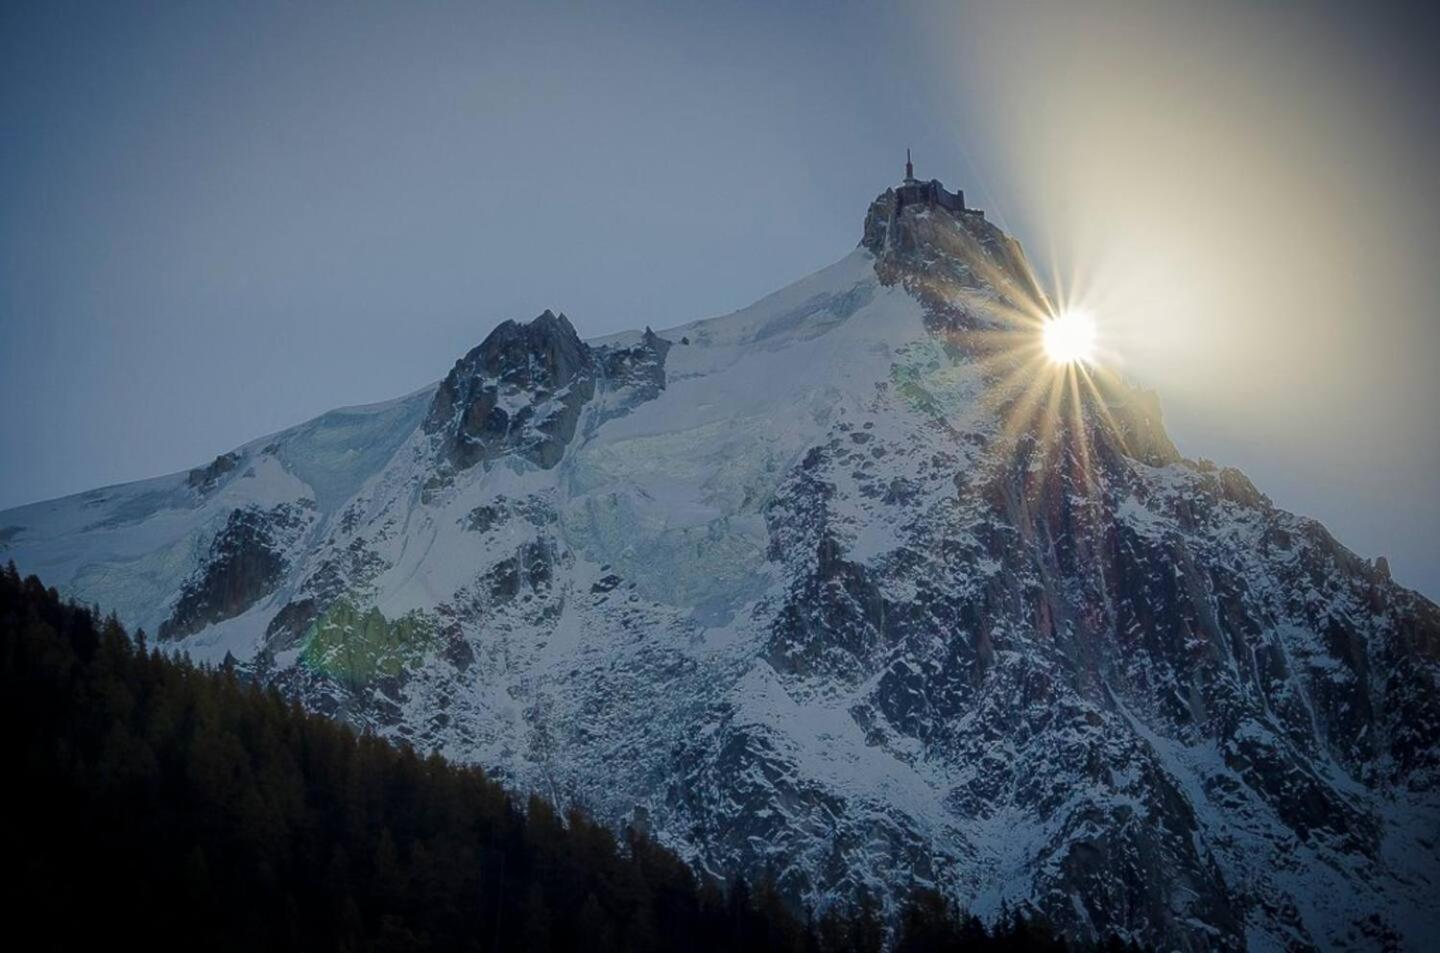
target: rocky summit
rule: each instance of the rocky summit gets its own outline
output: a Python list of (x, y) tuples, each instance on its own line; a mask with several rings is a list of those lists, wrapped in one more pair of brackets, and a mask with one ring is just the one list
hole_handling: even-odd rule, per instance
[(932, 886), (987, 918), (1006, 908), (1037, 911), (1073, 938), (1120, 937), (1175, 950), (1421, 948), (1440, 931), (1440, 608), (1339, 544), (1319, 523), (1280, 510), (1239, 471), (1185, 458), (1165, 433), (1157, 398), (1098, 368), (1056, 367), (1036, 358), (1037, 320), (1049, 309), (1018, 244), (941, 185), (909, 181), (874, 200), (851, 255), (733, 315), (584, 342), (564, 315), (500, 324), (438, 384), (388, 403), (338, 410), (182, 473), (0, 512), (0, 556), (199, 660), (233, 662), (318, 710), (493, 772), (513, 788), (579, 804), (613, 825), (638, 824), (717, 876), (771, 871), (788, 895), (823, 907), (868, 893), (892, 908), (914, 886)]

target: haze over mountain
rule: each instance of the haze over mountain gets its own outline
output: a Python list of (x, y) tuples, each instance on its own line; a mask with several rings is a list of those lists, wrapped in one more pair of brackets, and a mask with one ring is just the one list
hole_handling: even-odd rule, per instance
[(1049, 364), (1039, 356), (1040, 323), (1051, 309), (1017, 242), (939, 183), (907, 180), (856, 213), (861, 243), (841, 260), (730, 315), (584, 341), (561, 313), (500, 324), (433, 385), (385, 403), (339, 410), (246, 444), (188, 471), (0, 512), (0, 556), (199, 659), (235, 662), (315, 709), (495, 772), (515, 789), (583, 803), (603, 822), (641, 825), (700, 867), (719, 874), (775, 869), (781, 889), (820, 907), (873, 890), (892, 904), (914, 885), (932, 886), (987, 917), (1007, 906), (1036, 910), (1078, 939), (1118, 935), (1181, 950), (1418, 947), (1437, 931), (1440, 811), (1440, 609), (1310, 521), (1279, 509), (1239, 471), (1184, 457), (1166, 434), (1156, 396), (1099, 367)]

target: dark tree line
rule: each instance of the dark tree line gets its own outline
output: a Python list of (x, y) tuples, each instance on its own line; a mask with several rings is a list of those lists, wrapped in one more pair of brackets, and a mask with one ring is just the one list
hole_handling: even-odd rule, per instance
[[(38, 949), (72, 950), (119, 942), (160, 949), (354, 951), (778, 951), (843, 953), (881, 950), (886, 933), (872, 905), (815, 919), (790, 909), (770, 882), (721, 884), (692, 872), (677, 856), (635, 831), (620, 839), (576, 809), (562, 815), (538, 797), (521, 806), (479, 769), (462, 767), (353, 731), (222, 669), (197, 666), (147, 649), (142, 632), (132, 640), (116, 620), (64, 601), (33, 577), (21, 581), (13, 565), (0, 572), (0, 703), (9, 737), (2, 853), (16, 879), (5, 892), (10, 935), (38, 937)], [(977, 919), (960, 916), (935, 895), (921, 894), (908, 907), (894, 940), (901, 951), (1063, 950), (1043, 927), (1014, 917), (988, 932)]]

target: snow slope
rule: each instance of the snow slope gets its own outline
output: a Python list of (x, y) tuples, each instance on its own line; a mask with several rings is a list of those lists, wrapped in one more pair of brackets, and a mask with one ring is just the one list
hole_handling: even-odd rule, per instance
[(792, 895), (822, 904), (873, 891), (891, 905), (916, 883), (936, 886), (985, 915), (1029, 905), (1079, 938), (1116, 933), (1177, 949), (1420, 947), (1440, 929), (1436, 908), (1439, 609), (1338, 545), (1319, 525), (1278, 510), (1238, 473), (1183, 459), (1165, 436), (1154, 399), (1117, 382), (1036, 415), (1004, 381), (1044, 374), (1007, 350), (1017, 313), (1044, 306), (1018, 245), (977, 214), (902, 201), (892, 189), (870, 207), (861, 246), (839, 262), (732, 315), (582, 343), (562, 315), (502, 325), (436, 385), (389, 403), (338, 410), (182, 473), (0, 512), (0, 556), (203, 661), (232, 659), (320, 710), (496, 772), (517, 787), (580, 803), (617, 824), (641, 824), (717, 875), (772, 869)]

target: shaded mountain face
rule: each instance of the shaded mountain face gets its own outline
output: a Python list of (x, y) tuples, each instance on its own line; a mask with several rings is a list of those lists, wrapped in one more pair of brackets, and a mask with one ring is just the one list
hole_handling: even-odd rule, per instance
[(568, 319), (547, 311), (528, 324), (505, 321), (478, 346), (459, 361), (439, 387), (425, 420), (424, 431), (440, 436), (441, 458), (460, 470), (513, 453), (545, 469), (556, 465), (574, 434), (580, 411), (594, 392), (594, 363), (591, 349), (582, 343)]
[(0, 513), (0, 555), (201, 659), (234, 659), (317, 709), (494, 771), (516, 788), (583, 803), (608, 821), (641, 825), (712, 872), (775, 870), (783, 889), (820, 905), (869, 891), (892, 902), (915, 885), (934, 886), (987, 917), (1006, 905), (1035, 909), (1077, 938), (1116, 934), (1175, 949), (1420, 947), (1440, 926), (1431, 898), (1440, 874), (1440, 609), (1340, 545), (1317, 523), (1279, 510), (1239, 472), (1184, 458), (1165, 434), (1156, 398), (1096, 369), (1055, 368), (1035, 358), (1042, 298), (1018, 245), (977, 212), (902, 202), (889, 190), (868, 209), (859, 249), (837, 263), (732, 315), (585, 343), (563, 316), (500, 325), (438, 385), (386, 404), (337, 411), (184, 473)]

